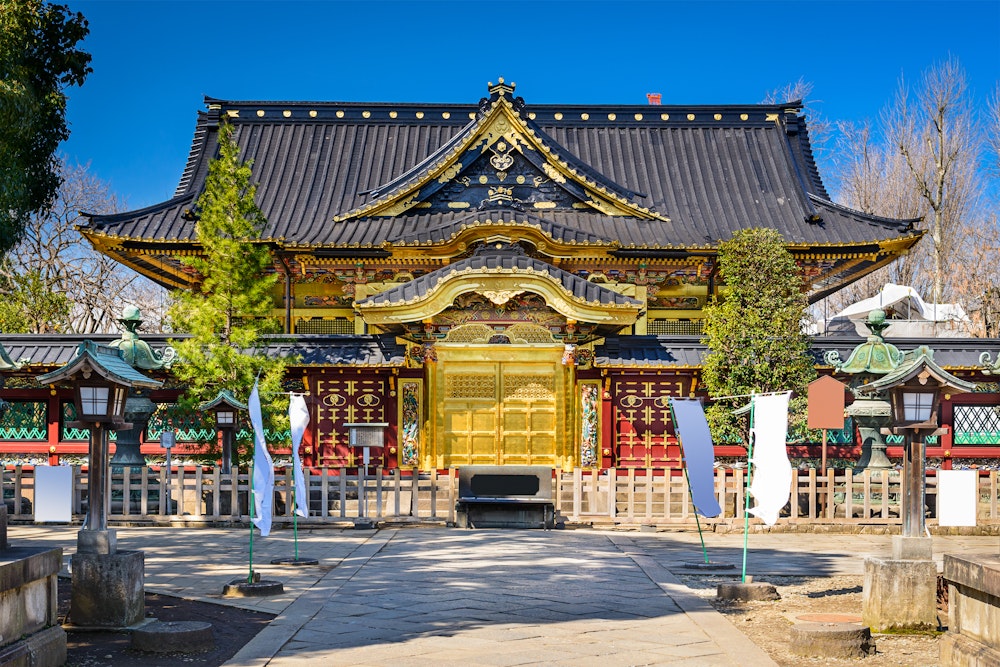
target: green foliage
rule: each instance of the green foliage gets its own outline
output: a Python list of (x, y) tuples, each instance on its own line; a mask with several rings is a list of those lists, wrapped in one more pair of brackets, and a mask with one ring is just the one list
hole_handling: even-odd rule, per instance
[(15, 274), (8, 278), (0, 277), (0, 331), (8, 333), (63, 333), (63, 325), (67, 322), (72, 304), (71, 300), (63, 293), (53, 292), (36, 269), (23, 274)]
[[(202, 282), (189, 292), (178, 293), (170, 312), (173, 330), (191, 333), (191, 338), (171, 342), (181, 359), (173, 368), (174, 376), (186, 386), (177, 408), (182, 411), (195, 412), (199, 404), (215, 397), (220, 390), (227, 389), (241, 401), (247, 401), (255, 379), (259, 377), (262, 408), (266, 427), (273, 432), (287, 428), (287, 396), (280, 394), (287, 360), (269, 358), (265, 355), (263, 335), (278, 331), (277, 322), (270, 318), (273, 306), (272, 291), (279, 277), (267, 271), (273, 263), (268, 248), (259, 242), (266, 220), (255, 202), (256, 185), (251, 182), (251, 163), (241, 161), (231, 125), (223, 122), (219, 132), (219, 156), (210, 163), (204, 191), (197, 201), (198, 219), (196, 233), (202, 252), (200, 256), (185, 258), (185, 262), (199, 273)], [(252, 457), (252, 442), (238, 443), (241, 456)]]
[(82, 84), (89, 73), (91, 56), (75, 47), (89, 32), (88, 23), (82, 14), (72, 12), (64, 5), (54, 5), (37, 0), (0, 0), (0, 257), (10, 251), (21, 237), (31, 214), (48, 208), (54, 200), (60, 182), (59, 165), (54, 154), (60, 142), (70, 135), (65, 121), (66, 97), (63, 91), (66, 86)]
[[(800, 271), (779, 233), (771, 229), (747, 229), (719, 246), (719, 271), (726, 286), (721, 299), (714, 299), (705, 309), (704, 333), (708, 351), (702, 371), (702, 381), (711, 396), (725, 396), (793, 390), (797, 395), (791, 403), (789, 439), (805, 437), (805, 405), (807, 384), (816, 377), (813, 362), (808, 353), (810, 340), (801, 327), (808, 304)], [(723, 401), (710, 405), (706, 413), (716, 441), (746, 441), (749, 419), (735, 416), (731, 412), (736, 405), (731, 401)]]

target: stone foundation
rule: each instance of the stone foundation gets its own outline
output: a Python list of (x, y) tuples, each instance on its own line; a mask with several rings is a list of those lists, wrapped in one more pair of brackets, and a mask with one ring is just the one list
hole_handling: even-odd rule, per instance
[(56, 667), (67, 661), (66, 634), (58, 623), (57, 577), (62, 564), (62, 549), (20, 547), (0, 551), (0, 665), (22, 667)]
[(949, 584), (949, 631), (941, 639), (940, 664), (965, 667), (1000, 667), (1000, 556), (974, 556), (945, 554), (944, 559), (944, 578)]
[(143, 621), (145, 616), (144, 593), (144, 553), (140, 551), (120, 551), (112, 554), (75, 554), (71, 559), (72, 579), (72, 590), (70, 623), (81, 628), (125, 628)]
[(929, 560), (896, 560), (871, 557), (865, 559), (864, 568), (862, 621), (875, 632), (902, 630), (932, 630), (939, 627), (936, 605), (937, 594), (937, 573), (935, 563)]

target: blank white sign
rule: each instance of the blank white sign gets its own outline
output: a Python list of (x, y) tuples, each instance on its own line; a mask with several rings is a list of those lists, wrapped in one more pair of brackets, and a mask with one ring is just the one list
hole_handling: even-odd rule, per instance
[(938, 474), (939, 516), (939, 526), (975, 526), (977, 521), (978, 487), (978, 472), (974, 470), (939, 470)]
[(36, 523), (69, 523), (72, 518), (71, 510), (72, 484), (72, 466), (36, 466), (34, 470), (35, 480), (35, 491), (34, 518)]

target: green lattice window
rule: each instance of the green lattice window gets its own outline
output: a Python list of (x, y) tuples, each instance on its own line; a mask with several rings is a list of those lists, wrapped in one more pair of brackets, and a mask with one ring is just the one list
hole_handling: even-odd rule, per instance
[(850, 445), (854, 444), (854, 426), (852, 418), (846, 417), (844, 423), (844, 428), (839, 430), (827, 430), (827, 441), (829, 444)]
[(1000, 416), (998, 412), (999, 406), (967, 405), (955, 405), (954, 410), (954, 445), (987, 445), (1000, 444)]
[[(60, 423), (60, 441), (88, 441), (90, 437), (90, 430), (78, 428), (70, 427), (66, 424), (76, 421), (77, 415), (75, 405), (72, 401), (66, 401), (61, 404)], [(109, 440), (115, 440), (117, 436), (116, 431), (111, 431), (109, 434)]]
[(17, 441), (47, 441), (47, 401), (9, 401), (9, 409), (0, 424), (0, 440)]
[(169, 426), (176, 431), (176, 439), (180, 442), (207, 442), (214, 441), (216, 434), (214, 420), (210, 414), (197, 414), (182, 416), (170, 415), (168, 411), (173, 404), (165, 403), (160, 403), (150, 419), (146, 436), (149, 442), (158, 441), (163, 430)]

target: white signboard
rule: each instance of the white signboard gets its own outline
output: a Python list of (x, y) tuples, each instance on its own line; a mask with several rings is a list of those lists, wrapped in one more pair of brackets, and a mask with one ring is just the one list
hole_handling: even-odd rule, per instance
[(72, 468), (68, 466), (36, 466), (34, 470), (35, 488), (34, 517), (36, 523), (68, 523), (72, 520), (71, 509), (72, 485)]
[(938, 470), (939, 520), (939, 526), (975, 526), (977, 521), (978, 487), (978, 472), (974, 470)]

